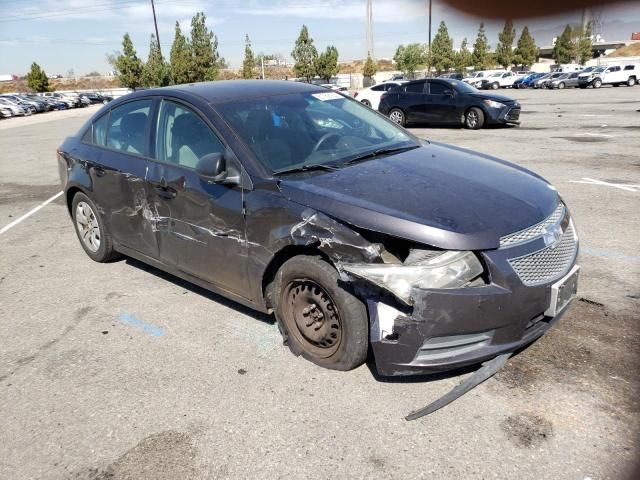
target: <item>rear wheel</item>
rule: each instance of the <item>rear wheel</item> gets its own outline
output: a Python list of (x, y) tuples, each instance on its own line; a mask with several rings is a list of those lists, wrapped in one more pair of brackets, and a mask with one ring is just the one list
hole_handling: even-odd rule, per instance
[(635, 85), (636, 83), (636, 78), (634, 77), (629, 77), (629, 79), (627, 81), (627, 86), (631, 87)]
[(393, 108), (389, 113), (389, 118), (395, 123), (399, 125), (404, 126), (406, 125), (406, 117), (403, 111), (397, 108)]
[(110, 261), (119, 256), (113, 247), (111, 236), (99, 213), (97, 208), (91, 199), (83, 193), (79, 192), (73, 197), (72, 204), (72, 215), (75, 228), (77, 235), (83, 249), (92, 260), (102, 263)]
[(466, 128), (472, 129), (476, 130), (482, 128), (484, 121), (484, 114), (482, 110), (476, 107), (470, 107), (465, 114), (465, 118), (464, 123)]
[(365, 99), (364, 99), (360, 102), (364, 105), (368, 107), (371, 107), (371, 102), (369, 100)]
[(291, 351), (322, 367), (338, 370), (349, 370), (357, 367), (366, 361), (368, 346), (368, 317), (364, 303), (340, 285), (338, 271), (318, 256), (295, 256), (283, 264), (276, 276), (274, 292), (275, 302), (275, 310), (279, 325)]

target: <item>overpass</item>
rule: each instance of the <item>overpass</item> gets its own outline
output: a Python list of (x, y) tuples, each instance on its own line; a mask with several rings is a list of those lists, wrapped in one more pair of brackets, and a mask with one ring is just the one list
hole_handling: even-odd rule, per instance
[[(628, 40), (622, 40), (618, 41), (614, 41), (594, 42), (592, 45), (593, 56), (598, 57), (610, 52), (610, 51), (635, 43), (640, 43), (640, 41)], [(553, 45), (551, 46), (546, 46), (540, 47), (539, 52), (539, 58), (553, 59)]]

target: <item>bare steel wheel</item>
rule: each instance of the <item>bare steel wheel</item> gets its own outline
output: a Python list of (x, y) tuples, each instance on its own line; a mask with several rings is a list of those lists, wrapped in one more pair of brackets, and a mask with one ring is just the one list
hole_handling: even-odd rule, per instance
[(107, 262), (115, 259), (120, 256), (114, 249), (110, 233), (100, 214), (98, 209), (92, 200), (88, 196), (81, 192), (77, 192), (72, 199), (70, 207), (76, 232), (81, 245), (88, 256), (95, 261), (100, 262)]
[(285, 289), (286, 303), (283, 309), (284, 320), (287, 324), (290, 335), (295, 335), (298, 341), (305, 343), (307, 349), (319, 357), (325, 358), (334, 354), (340, 345), (342, 337), (342, 325), (335, 304), (327, 292), (319, 285), (309, 279), (300, 279), (289, 283)]
[(100, 229), (94, 212), (90, 206), (82, 201), (77, 204), (75, 213), (76, 225), (81, 239), (84, 244), (90, 251), (95, 252), (99, 249), (101, 238)]
[(273, 288), (274, 309), (280, 330), (291, 351), (322, 367), (338, 370), (350, 370), (362, 364), (366, 359), (368, 348), (368, 316), (364, 303), (354, 295), (339, 277), (337, 270), (330, 264), (318, 256), (298, 255), (286, 261), (280, 268), (275, 276)]

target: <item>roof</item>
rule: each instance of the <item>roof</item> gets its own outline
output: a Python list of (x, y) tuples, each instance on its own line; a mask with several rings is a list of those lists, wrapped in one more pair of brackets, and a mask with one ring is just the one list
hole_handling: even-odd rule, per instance
[(325, 88), (305, 83), (292, 81), (258, 80), (227, 80), (225, 81), (217, 81), (178, 85), (153, 90), (178, 91), (195, 94), (214, 104), (247, 99), (253, 97), (258, 97), (296, 93), (319, 91), (326, 91)]

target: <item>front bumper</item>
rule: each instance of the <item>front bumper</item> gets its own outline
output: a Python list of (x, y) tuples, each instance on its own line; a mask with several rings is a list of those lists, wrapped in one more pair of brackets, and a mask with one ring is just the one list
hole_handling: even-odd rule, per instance
[[(367, 298), (367, 305), (371, 322), (371, 343), (378, 373), (383, 376), (396, 376), (435, 373), (479, 363), (503, 353), (514, 351), (533, 342), (541, 336), (565, 314), (569, 307), (569, 303), (553, 317), (545, 315), (553, 299), (552, 285), (569, 272), (564, 273), (545, 284), (534, 286), (525, 286), (509, 264), (509, 259), (520, 254), (525, 247), (515, 247), (482, 253), (482, 257), (490, 272), (492, 283), (479, 287), (443, 290), (413, 289), (414, 306), (410, 308), (397, 303), (393, 297)], [(570, 269), (575, 268), (575, 257)]]
[(489, 124), (521, 124), (519, 119), (521, 111), (521, 108), (519, 104), (514, 105), (509, 105), (508, 104), (506, 108), (502, 108), (498, 110), (494, 109), (484, 109), (488, 111), (487, 120)]

